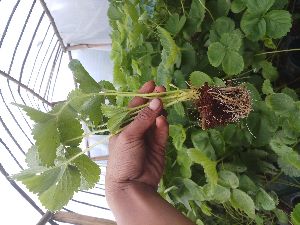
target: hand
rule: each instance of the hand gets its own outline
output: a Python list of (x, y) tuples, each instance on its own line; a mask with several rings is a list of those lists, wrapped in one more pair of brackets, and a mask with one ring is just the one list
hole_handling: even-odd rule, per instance
[[(162, 102), (158, 99), (154, 99), (150, 102), (149, 107), (144, 108), (128, 126), (118, 135), (111, 138), (109, 144), (109, 156), (106, 177), (106, 191), (109, 196), (111, 191), (112, 192), (118, 191), (125, 188), (130, 184), (138, 182), (146, 185), (156, 190), (163, 173), (165, 161), (165, 148), (168, 137), (168, 124), (165, 117), (162, 115), (163, 107)], [(161, 92), (165, 91), (165, 87), (155, 86), (154, 81), (149, 81), (140, 89), (140, 93)], [(130, 102), (129, 107), (135, 107), (146, 103), (148, 100), (138, 97), (136, 97)]]

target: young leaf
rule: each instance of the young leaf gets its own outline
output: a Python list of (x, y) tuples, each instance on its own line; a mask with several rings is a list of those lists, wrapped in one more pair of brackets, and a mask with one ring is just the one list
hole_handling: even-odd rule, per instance
[(207, 82), (210, 85), (214, 84), (213, 83), (212, 79), (206, 74), (202, 72), (198, 71), (195, 71), (190, 74), (190, 82), (193, 87), (200, 88)]
[(275, 10), (271, 11), (265, 15), (266, 27), (267, 25), (266, 34), (270, 37), (276, 39), (280, 38), (286, 35), (290, 30), (292, 26), (292, 19), (291, 15), (288, 11), (282, 10)]
[(291, 214), (291, 221), (293, 224), (294, 225), (300, 225), (300, 203), (298, 203), (293, 210), (293, 212)]
[(209, 159), (205, 154), (205, 153), (198, 149), (189, 149), (188, 152), (189, 156), (192, 160), (194, 162), (201, 165), (204, 169), (205, 174), (207, 181), (211, 186), (213, 188), (217, 185), (218, 179), (218, 174), (216, 168), (217, 163), (216, 162)]
[(230, 171), (222, 170), (218, 172), (219, 178), (219, 179), (218, 183), (223, 186), (225, 187), (232, 188), (234, 189), (239, 187), (239, 180), (235, 173), (234, 173)]
[(242, 191), (238, 189), (233, 189), (231, 197), (231, 205), (235, 208), (240, 210), (247, 214), (250, 218), (254, 219), (255, 217), (255, 205), (252, 199), (249, 195)]
[(92, 78), (79, 61), (79, 60), (74, 59), (69, 63), (69, 67), (72, 71), (76, 80), (77, 83), (79, 83), (79, 87), (83, 92), (88, 93), (97, 93), (100, 91), (100, 87), (98, 83)]
[[(94, 187), (95, 185), (99, 180), (101, 171), (99, 166), (94, 162), (87, 156), (87, 155), (83, 154), (76, 158), (72, 161), (72, 165), (76, 166), (79, 171), (81, 175), (81, 190), (86, 189), (86, 190)], [(67, 149), (67, 158), (69, 159), (75, 156), (81, 152), (81, 149), (72, 147)]]

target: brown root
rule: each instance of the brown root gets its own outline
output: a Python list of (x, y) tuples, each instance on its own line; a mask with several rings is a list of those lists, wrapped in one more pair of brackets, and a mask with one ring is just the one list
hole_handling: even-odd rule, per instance
[(198, 109), (201, 119), (201, 125), (202, 129), (207, 129), (216, 127), (239, 121), (239, 120), (248, 116), (252, 109), (251, 101), (251, 97), (249, 92), (244, 85), (233, 86), (219, 87), (210, 87), (207, 83), (199, 89), (199, 99), (197, 103)]

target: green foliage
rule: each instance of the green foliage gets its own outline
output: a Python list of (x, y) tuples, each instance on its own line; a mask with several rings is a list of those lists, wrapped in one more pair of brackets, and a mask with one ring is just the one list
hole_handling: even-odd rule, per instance
[(240, 210), (247, 214), (250, 218), (254, 219), (255, 217), (255, 205), (252, 199), (249, 195), (242, 191), (238, 189), (233, 189), (231, 197), (231, 205), (235, 208)]
[[(26, 162), (29, 168), (15, 177), (26, 185), (29, 189), (38, 194), (43, 204), (52, 211), (59, 210), (80, 189), (92, 188), (99, 178), (100, 169), (84, 153), (90, 149), (81, 150), (78, 146), (84, 135), (79, 123), (85, 123), (93, 134), (107, 132), (116, 133), (138, 113), (140, 109), (128, 109), (127, 104), (131, 97), (138, 95), (137, 90), (146, 81), (155, 80), (157, 85), (165, 85), (167, 98), (172, 99), (171, 106), (167, 108), (170, 127), (170, 140), (167, 146), (166, 155), (167, 160), (165, 172), (159, 188), (162, 196), (197, 224), (274, 224), (280, 222), (287, 225), (288, 218), (285, 213), (277, 207), (280, 194), (274, 186), (282, 173), (288, 177), (300, 177), (299, 139), (300, 135), (300, 117), (299, 90), (288, 88), (281, 77), (278, 60), (275, 54), (265, 54), (273, 49), (277, 51), (282, 39), (289, 32), (292, 22), (291, 15), (287, 10), (288, 0), (203, 0), (177, 1), (163, 0), (123, 1), (111, 0), (108, 12), (112, 29), (112, 52), (111, 56), (114, 61), (114, 85), (106, 81), (96, 82), (76, 59), (69, 64), (79, 88), (71, 92), (64, 103), (56, 105), (50, 112), (41, 112), (26, 106), (20, 106), (35, 123), (33, 134), (35, 145), (30, 148), (26, 156)], [(201, 88), (206, 82), (210, 85), (223, 87), (243, 83), (249, 91), (252, 98), (252, 110), (249, 117), (236, 123), (207, 130), (200, 130), (201, 118), (199, 118), (197, 101), (184, 102), (178, 93), (182, 90), (187, 91), (189, 87)], [(291, 218), (297, 221), (297, 208)], [(168, 106), (170, 99), (163, 103)]]
[(293, 225), (299, 225), (300, 223), (300, 204), (297, 204), (294, 209), (291, 215), (291, 220)]

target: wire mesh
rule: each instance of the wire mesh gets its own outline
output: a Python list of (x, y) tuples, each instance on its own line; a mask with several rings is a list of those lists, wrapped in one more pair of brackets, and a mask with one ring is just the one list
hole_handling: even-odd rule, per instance
[[(27, 150), (33, 145), (34, 141), (31, 134), (33, 124), (23, 111), (10, 103), (14, 102), (27, 105), (34, 108), (44, 111), (51, 109), (52, 102), (66, 99), (68, 91), (74, 88), (74, 84), (73, 78), (70, 73), (66, 73), (67, 64), (71, 56), (66, 52), (61, 39), (57, 34), (57, 29), (53, 23), (53, 17), (49, 18), (49, 11), (45, 10), (45, 4), (43, 1), (9, 0), (2, 0), (0, 3), (0, 13), (1, 17), (0, 30), (0, 132), (0, 171), (9, 181), (12, 186), (43, 216), (45, 210), (26, 189), (24, 186), (9, 179), (9, 175), (16, 173), (25, 168), (26, 168), (25, 157)], [(78, 192), (70, 202), (64, 209), (65, 211), (78, 213), (97, 217), (110, 213), (105, 200), (104, 177), (102, 174), (99, 184), (92, 190)], [(72, 84), (69, 89), (64, 87), (64, 83)], [(49, 220), (49, 224), (57, 224), (55, 221)], [(105, 168), (102, 168), (103, 173), (105, 174)]]

